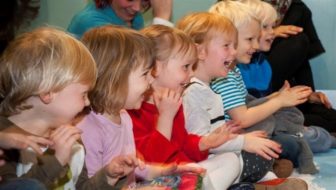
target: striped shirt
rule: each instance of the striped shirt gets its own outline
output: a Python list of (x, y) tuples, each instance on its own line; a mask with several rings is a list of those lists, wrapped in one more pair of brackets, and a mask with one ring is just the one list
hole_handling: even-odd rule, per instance
[(223, 105), (225, 112), (225, 119), (228, 120), (232, 118), (228, 115), (228, 111), (239, 106), (246, 105), (245, 99), (246, 101), (247, 91), (245, 85), (243, 81), (242, 76), (238, 67), (234, 68), (229, 72), (226, 78), (218, 78), (211, 82), (211, 89), (216, 93), (220, 95), (222, 99)]

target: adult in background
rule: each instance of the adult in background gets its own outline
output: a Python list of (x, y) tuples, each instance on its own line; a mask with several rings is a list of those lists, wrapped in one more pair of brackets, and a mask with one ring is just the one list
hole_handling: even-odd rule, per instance
[(314, 82), (309, 60), (325, 52), (324, 48), (318, 36), (313, 23), (311, 10), (300, 0), (262, 0), (272, 4), (277, 9), (279, 17), (275, 30), (276, 38), (268, 55), (268, 58), (271, 65), (273, 74), (272, 81), (272, 88), (275, 92), (280, 89), (287, 79), (292, 86), (299, 85), (306, 85), (311, 87), (314, 92), (312, 93), (307, 102), (299, 106), (299, 109), (304, 113), (306, 126), (313, 125), (321, 126), (331, 132), (336, 132), (336, 110), (332, 109), (331, 105), (326, 95), (321, 92), (315, 92)]
[(109, 24), (119, 25), (129, 27), (138, 30), (144, 28), (144, 20), (142, 14), (151, 8), (152, 8), (153, 18), (153, 24), (161, 24), (170, 26), (174, 25), (169, 21), (172, 13), (172, 6), (173, 0), (131, 0), (133, 1), (125, 0), (91, 0), (84, 9), (79, 12), (73, 17), (69, 26), (68, 27), (68, 31), (74, 34), (79, 38), (88, 30), (92, 28)]

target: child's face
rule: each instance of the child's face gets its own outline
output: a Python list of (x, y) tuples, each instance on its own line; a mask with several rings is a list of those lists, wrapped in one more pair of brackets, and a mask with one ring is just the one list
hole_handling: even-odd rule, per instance
[(54, 124), (57, 125), (67, 124), (69, 123), (73, 120), (78, 113), (82, 111), (84, 107), (90, 105), (90, 102), (87, 96), (89, 88), (89, 86), (85, 84), (77, 83), (71, 83), (71, 84), (67, 86), (63, 89), (61, 91), (52, 93), (52, 99), (50, 103), (49, 102), (50, 107), (50, 111), (54, 117), (56, 123)]
[(250, 63), (253, 53), (255, 53), (257, 49), (258, 51), (259, 45), (260, 27), (260, 23), (255, 20), (252, 20), (249, 24), (245, 25), (242, 26), (238, 28), (238, 39), (237, 54), (236, 59), (238, 63), (242, 63), (246, 64)]
[(170, 57), (167, 63), (163, 63), (157, 62), (157, 71), (156, 75), (155, 82), (159, 87), (168, 88), (177, 92), (182, 92), (185, 87), (189, 82), (192, 75), (192, 68), (195, 63), (196, 59), (192, 53), (189, 52), (185, 54), (178, 53)]
[(134, 18), (137, 13), (141, 10), (141, 0), (131, 0), (133, 1), (127, 0), (114, 0), (110, 2), (113, 9), (117, 15), (119, 17), (126, 22), (131, 22)]
[(207, 75), (212, 79), (218, 77), (225, 77), (229, 71), (229, 67), (231, 63), (235, 60), (237, 51), (235, 47), (236, 43), (236, 37), (234, 33), (230, 35), (226, 34), (216, 35), (215, 37), (211, 39), (207, 45), (207, 48), (205, 53), (204, 62), (204, 68), (207, 72)]
[(270, 50), (272, 43), (275, 37), (274, 31), (273, 28), (275, 24), (275, 22), (270, 21), (266, 21), (266, 22), (262, 24), (261, 29), (261, 33), (259, 43), (259, 50), (262, 51), (266, 52)]
[(139, 109), (145, 97), (145, 93), (148, 89), (149, 88), (149, 84), (152, 82), (153, 78), (150, 73), (150, 69), (142, 67), (140, 67), (135, 70), (131, 72), (128, 78), (128, 93), (124, 109)]

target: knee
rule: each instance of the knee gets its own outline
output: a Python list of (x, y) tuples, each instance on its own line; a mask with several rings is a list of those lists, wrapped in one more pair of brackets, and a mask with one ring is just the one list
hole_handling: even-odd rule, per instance
[(295, 137), (292, 136), (287, 134), (280, 134), (282, 135), (277, 135), (273, 137), (273, 140), (279, 143), (282, 147), (282, 151), (280, 155), (283, 158), (291, 160), (294, 163), (296, 163), (297, 158), (300, 152), (300, 146), (295, 138)]
[(304, 133), (304, 137), (308, 143), (313, 153), (325, 152), (329, 150), (332, 144), (332, 140), (333, 140), (329, 132), (324, 129), (320, 127), (312, 126), (306, 128)]

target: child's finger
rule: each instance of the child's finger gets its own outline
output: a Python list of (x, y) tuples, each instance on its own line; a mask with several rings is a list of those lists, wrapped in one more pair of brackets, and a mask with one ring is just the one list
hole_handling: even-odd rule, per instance
[(258, 150), (256, 153), (260, 156), (266, 159), (267, 160), (271, 160), (272, 158), (262, 150)]
[(62, 133), (64, 135), (60, 136), (57, 136), (58, 138), (55, 137), (53, 140), (58, 142), (59, 143), (68, 143), (66, 144), (71, 145), (80, 138), (81, 132), (82, 131), (74, 127), (69, 127)]
[(270, 148), (268, 147), (267, 147), (263, 149), (264, 153), (268, 155), (269, 158), (277, 158), (280, 156)]
[(50, 136), (51, 139), (58, 138), (61, 136), (63, 136), (67, 129), (67, 126), (62, 126), (58, 127), (54, 130), (53, 131), (51, 135)]
[(136, 157), (132, 155), (128, 155), (123, 158), (125, 159), (122, 159), (122, 162), (127, 165), (131, 167), (135, 167), (138, 166), (138, 161)]

